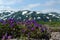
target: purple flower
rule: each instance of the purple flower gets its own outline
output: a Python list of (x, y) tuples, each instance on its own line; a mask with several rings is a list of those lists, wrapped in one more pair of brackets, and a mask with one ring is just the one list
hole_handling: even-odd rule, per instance
[(6, 20), (11, 24), (12, 22), (13, 24), (15, 20), (12, 18), (10, 18)]
[(46, 27), (42, 27), (41, 30), (43, 32), (47, 30), (47, 28)]
[(8, 33), (5, 33), (6, 40), (8, 37)]
[(47, 29), (44, 25), (44, 28), (43, 26), (44, 30), (48, 30)]
[(30, 20), (26, 20), (25, 22), (30, 22)]
[(8, 23), (5, 21), (1, 24), (6, 25)]
[(26, 30), (22, 30), (22, 31), (24, 34)]
[(6, 37), (7, 40), (8, 37), (6, 32), (4, 36), (3, 34), (2, 40), (5, 40)]
[(32, 24), (31, 23), (30, 19), (29, 21), (28, 19), (25, 23), (28, 25)]
[(28, 37), (30, 37), (30, 32), (28, 32)]
[(41, 31), (44, 32), (44, 30), (45, 29), (41, 28)]
[(35, 20), (31, 20), (32, 23), (36, 23), (36, 21)]
[(43, 25), (39, 24), (40, 27), (43, 27), (41, 26)]
[(35, 27), (40, 27), (39, 24), (35, 23), (34, 26)]
[(31, 28), (32, 31), (36, 30), (34, 29), (36, 28)]
[(8, 36), (8, 39), (11, 39), (12, 37), (13, 36)]
[(4, 37), (3, 35), (2, 40), (5, 40), (5, 36)]
[(10, 27), (13, 27), (14, 25), (14, 23), (10, 24)]
[(5, 21), (2, 19), (0, 19), (0, 22), (3, 23)]

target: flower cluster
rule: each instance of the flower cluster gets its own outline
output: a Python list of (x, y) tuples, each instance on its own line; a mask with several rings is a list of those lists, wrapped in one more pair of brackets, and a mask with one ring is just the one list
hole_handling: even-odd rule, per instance
[(0, 20), (0, 38), (3, 38), (4, 40), (4, 36), (6, 38), (19, 38), (23, 37), (34, 38), (38, 38), (36, 39), (41, 38), (49, 38), (50, 37), (50, 33), (49, 35), (47, 27), (43, 26), (44, 25), (39, 24), (34, 20), (29, 20), (23, 21), (19, 22), (21, 21), (16, 21), (12, 18), (5, 20)]

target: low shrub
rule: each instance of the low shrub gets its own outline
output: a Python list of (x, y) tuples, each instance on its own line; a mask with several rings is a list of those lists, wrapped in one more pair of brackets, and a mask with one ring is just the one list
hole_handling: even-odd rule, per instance
[(42, 38), (45, 39), (49, 39), (50, 37), (50, 33), (47, 27), (43, 26), (44, 25), (39, 24), (34, 20), (28, 20), (19, 22), (19, 21), (16, 22), (15, 20), (11, 18), (12, 19), (2, 20), (4, 21), (0, 20), (0, 38), (4, 39), (2, 38), (4, 38), (4, 35), (6, 39), (10, 37), (13, 38), (18, 38), (25, 37), (29, 38), (42, 39)]

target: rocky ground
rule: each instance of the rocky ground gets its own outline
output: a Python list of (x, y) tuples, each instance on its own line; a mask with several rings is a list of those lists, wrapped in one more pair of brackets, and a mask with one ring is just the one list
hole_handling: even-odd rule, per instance
[(51, 35), (51, 39), (49, 40), (60, 40), (60, 32), (52, 32)]
[[(60, 32), (53, 32), (52, 31), (50, 40), (60, 40)], [(13, 40), (18, 40), (16, 39), (10, 39)], [(43, 38), (42, 40), (44, 40)], [(20, 40), (21, 40), (21, 39), (20, 38)]]

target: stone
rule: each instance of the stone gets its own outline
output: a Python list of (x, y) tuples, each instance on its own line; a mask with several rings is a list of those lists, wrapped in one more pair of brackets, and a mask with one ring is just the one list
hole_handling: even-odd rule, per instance
[(54, 40), (60, 40), (60, 32), (52, 32), (51, 35), (51, 39), (49, 40), (53, 39)]

